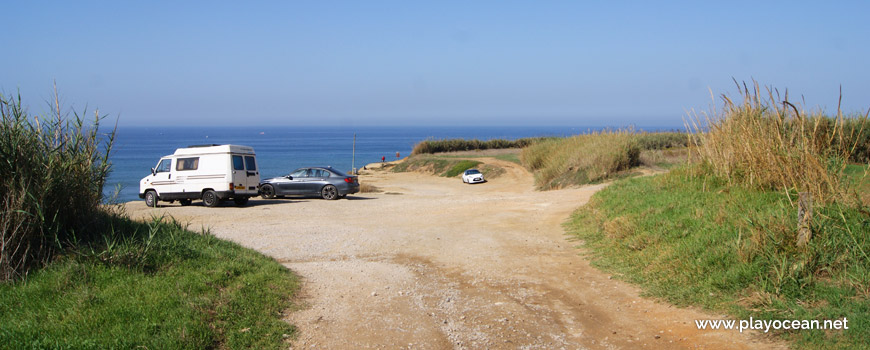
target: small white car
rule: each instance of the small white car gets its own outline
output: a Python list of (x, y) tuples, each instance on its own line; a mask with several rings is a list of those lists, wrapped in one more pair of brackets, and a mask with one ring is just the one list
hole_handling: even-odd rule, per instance
[(485, 182), (484, 176), (479, 170), (475, 169), (467, 169), (462, 175), (462, 181), (469, 184), (474, 183), (478, 183)]

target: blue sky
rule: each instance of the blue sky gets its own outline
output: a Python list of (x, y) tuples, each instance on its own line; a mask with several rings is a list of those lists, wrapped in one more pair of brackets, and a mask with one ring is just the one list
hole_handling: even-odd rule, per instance
[(55, 79), (64, 104), (77, 110), (99, 108), (101, 113), (120, 117), (120, 125), (454, 125), (681, 126), (688, 109), (705, 110), (711, 105), (710, 92), (735, 94), (732, 77), (789, 90), (793, 100), (803, 94), (808, 106), (835, 112), (839, 88), (842, 84), (844, 112), (858, 112), (870, 107), (870, 26), (865, 25), (870, 2), (772, 1), (739, 2), (577, 1), (448, 1), (428, 3), (401, 1), (165, 2), (75, 1), (65, 2), (19, 1), (4, 4), (0, 17), (4, 43), (0, 63), (0, 91), (7, 95), (20, 92), (32, 113), (44, 113)]

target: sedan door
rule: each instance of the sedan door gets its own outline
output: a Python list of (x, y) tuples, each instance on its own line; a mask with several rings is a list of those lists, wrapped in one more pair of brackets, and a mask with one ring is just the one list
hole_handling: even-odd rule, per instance
[(281, 181), (275, 184), (277, 188), (277, 195), (297, 195), (305, 193), (305, 185), (308, 179), (307, 174), (310, 170), (306, 168), (298, 169), (289, 175), (292, 179), (285, 181)]
[(309, 175), (309, 180), (306, 184), (306, 192), (312, 194), (319, 195), (321, 189), (326, 183), (326, 179), (329, 175), (328, 171), (321, 169), (311, 169), (311, 173)]

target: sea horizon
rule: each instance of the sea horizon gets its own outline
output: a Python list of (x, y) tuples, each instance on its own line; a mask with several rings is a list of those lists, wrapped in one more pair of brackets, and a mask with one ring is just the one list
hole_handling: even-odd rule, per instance
[[(176, 149), (201, 144), (239, 144), (253, 147), (257, 155), (261, 179), (284, 175), (299, 167), (328, 165), (346, 171), (379, 161), (384, 157), (388, 160), (396, 160), (396, 152), (402, 158), (408, 156), (416, 143), (429, 139), (463, 138), (480, 140), (554, 136), (561, 137), (603, 130), (620, 129), (611, 127), (565, 126), (428, 126), (294, 126), (290, 127), (256, 126), (235, 127), (227, 126), (195, 127), (175, 126), (119, 126), (110, 158), (112, 170), (103, 189), (107, 200), (122, 202), (138, 200), (138, 183), (162, 157), (173, 153)], [(669, 131), (678, 129), (671, 127), (644, 128), (633, 127), (636, 131)], [(120, 188), (120, 192), (114, 197), (114, 192)]]

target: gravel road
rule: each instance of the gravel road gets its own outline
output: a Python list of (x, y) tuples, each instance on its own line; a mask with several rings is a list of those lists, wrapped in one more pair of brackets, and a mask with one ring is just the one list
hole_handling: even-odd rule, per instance
[(572, 212), (605, 185), (542, 192), (533, 190), (533, 176), (517, 164), (484, 157), (486, 163), (504, 167), (508, 172), (484, 184), (466, 185), (458, 178), (445, 178), (416, 173), (391, 173), (374, 169), (361, 176), (361, 181), (381, 188), (383, 193), (363, 193), (338, 201), (305, 198), (267, 200), (255, 199), (241, 209), (230, 204), (219, 208), (169, 205), (154, 210), (139, 202), (128, 203), (127, 208), (132, 217), (145, 218), (164, 212), (190, 224), (191, 228), (207, 227), (216, 235), (271, 256), (303, 277), (303, 289), (297, 302), (302, 308), (288, 313), (288, 321), (299, 327), (300, 337), (292, 342), (292, 348), (353, 349), (517, 349), (639, 349), (698, 348), (715, 349), (784, 348), (783, 344), (752, 332), (696, 330), (694, 320), (725, 318), (639, 296), (639, 290), (592, 267), (561, 226)]

